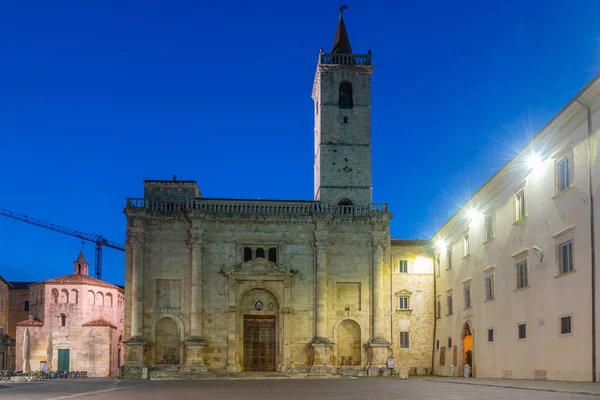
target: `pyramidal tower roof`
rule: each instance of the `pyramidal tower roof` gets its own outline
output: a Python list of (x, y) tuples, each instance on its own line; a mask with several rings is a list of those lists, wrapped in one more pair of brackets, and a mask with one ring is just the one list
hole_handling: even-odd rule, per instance
[(81, 250), (78, 257), (76, 261), (83, 261), (87, 262), (85, 258), (82, 250)]
[(346, 5), (342, 5), (340, 9), (339, 19), (335, 37), (333, 47), (331, 53), (346, 54), (352, 54), (352, 51), (348, 35), (346, 29), (343, 17), (343, 12), (349, 7)]

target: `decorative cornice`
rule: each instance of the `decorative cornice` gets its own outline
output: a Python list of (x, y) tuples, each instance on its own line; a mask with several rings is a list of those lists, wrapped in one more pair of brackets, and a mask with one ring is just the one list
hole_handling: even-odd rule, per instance
[(379, 337), (375, 337), (377, 338), (371, 338), (366, 344), (370, 347), (391, 347), (391, 343), (387, 340), (383, 338)]
[(313, 347), (331, 347), (335, 346), (335, 343), (329, 339), (324, 337), (314, 337), (310, 342)]
[(206, 346), (210, 343), (204, 338), (197, 336), (192, 336), (185, 339), (185, 345), (189, 347), (200, 346)]

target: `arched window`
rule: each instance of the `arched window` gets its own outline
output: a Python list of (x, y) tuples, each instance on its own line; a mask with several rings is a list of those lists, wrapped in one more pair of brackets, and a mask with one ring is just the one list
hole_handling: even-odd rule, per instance
[(339, 95), (338, 104), (340, 109), (353, 109), (353, 97), (352, 84), (347, 81), (342, 81), (339, 86)]
[(62, 289), (60, 293), (59, 299), (59, 303), (64, 304), (68, 303), (69, 301), (69, 297), (68, 290), (66, 289)]
[(51, 292), (51, 298), (53, 303), (58, 303), (59, 296), (59, 292), (55, 287)]
[(353, 203), (350, 199), (346, 198), (344, 198), (339, 201), (338, 205), (343, 206), (349, 206), (353, 205)]
[(265, 252), (263, 248), (257, 248), (256, 251), (256, 258), (265, 258)]

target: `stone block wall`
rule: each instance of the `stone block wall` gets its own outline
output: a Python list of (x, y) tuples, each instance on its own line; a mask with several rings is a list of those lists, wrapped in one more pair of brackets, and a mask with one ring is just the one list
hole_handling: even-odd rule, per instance
[(9, 287), (8, 283), (0, 276), (0, 329), (6, 334), (8, 334), (9, 324)]
[(29, 301), (29, 288), (23, 289), (10, 289), (8, 303), (9, 314), (8, 333), (12, 338), (15, 338), (16, 332), (16, 323), (27, 320), (31, 311), (26, 311), (25, 302)]
[[(430, 253), (430, 246), (428, 241), (392, 241), (390, 270), (388, 275), (391, 279), (392, 285), (386, 301), (391, 301), (391, 313), (392, 347), (397, 367), (417, 368), (419, 374), (432, 371), (432, 354), (434, 345), (433, 341), (434, 313), (433, 259)], [(408, 332), (409, 343), (407, 349), (401, 346), (400, 332)], [(402, 310), (399, 301), (400, 296), (408, 298), (408, 310)], [(407, 261), (407, 273), (400, 272), (400, 260)], [(391, 281), (387, 280), (387, 285)]]
[(164, 202), (168, 203), (173, 202), (182, 202), (188, 199), (192, 199), (201, 197), (199, 189), (195, 181), (169, 181), (147, 180), (144, 183), (144, 196), (147, 201), (152, 202)]

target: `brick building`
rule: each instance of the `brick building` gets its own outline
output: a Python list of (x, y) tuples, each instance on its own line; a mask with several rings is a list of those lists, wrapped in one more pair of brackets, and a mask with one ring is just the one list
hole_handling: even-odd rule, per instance
[(97, 377), (116, 376), (122, 359), (121, 345), (123, 332), (123, 289), (109, 283), (88, 276), (88, 264), (82, 252), (74, 263), (74, 273), (45, 281), (28, 285), (28, 300), (22, 300), (23, 309), (27, 303), (29, 310), (28, 317), (16, 324), (16, 369), (25, 369), (24, 358), (22, 349), (25, 331), (29, 331), (30, 341), (30, 358), (29, 363), (31, 370), (76, 370), (87, 371), (88, 375)]

